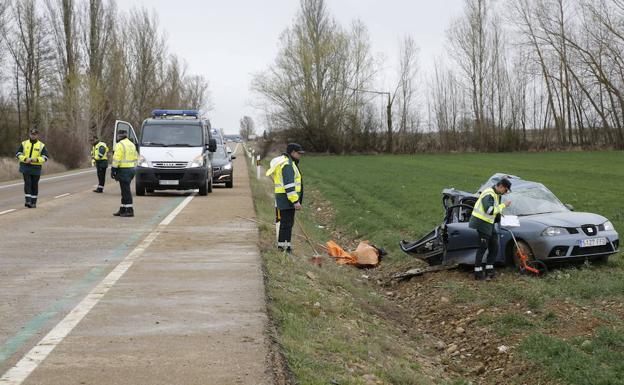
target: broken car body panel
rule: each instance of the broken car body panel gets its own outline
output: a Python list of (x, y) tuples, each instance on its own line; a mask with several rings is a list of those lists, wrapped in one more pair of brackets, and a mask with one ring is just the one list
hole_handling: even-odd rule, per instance
[[(496, 184), (503, 177), (510, 179), (512, 183), (512, 193), (502, 197), (502, 201), (512, 200), (513, 204), (504, 210), (504, 215), (517, 215), (521, 226), (511, 229), (517, 239), (528, 244), (534, 256), (545, 262), (552, 262), (579, 259), (603, 259), (619, 250), (619, 236), (608, 220), (600, 215), (589, 213), (575, 212), (559, 201), (553, 193), (540, 183), (523, 180), (516, 176), (498, 173), (493, 175), (475, 194), (450, 188), (442, 191), (442, 199), (445, 215), (443, 222), (423, 237), (413, 242), (401, 241), (400, 245), (403, 251), (414, 255), (432, 265), (441, 264), (458, 264), (473, 265), (478, 245), (478, 233), (467, 226), (474, 206), (481, 191)], [(496, 264), (503, 265), (510, 261), (514, 248), (510, 230), (496, 223), (496, 229), (499, 235), (499, 252), (496, 258)]]

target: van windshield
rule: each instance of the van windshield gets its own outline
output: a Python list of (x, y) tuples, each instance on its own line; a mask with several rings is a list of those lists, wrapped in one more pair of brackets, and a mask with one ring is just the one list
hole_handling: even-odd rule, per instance
[(196, 125), (187, 125), (177, 124), (173, 125), (157, 124), (155, 125), (145, 125), (142, 130), (141, 141), (141, 146), (148, 147), (199, 147), (203, 146), (202, 126)]

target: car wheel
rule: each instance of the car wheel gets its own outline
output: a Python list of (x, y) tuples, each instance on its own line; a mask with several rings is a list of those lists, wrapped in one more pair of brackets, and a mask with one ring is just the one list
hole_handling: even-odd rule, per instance
[(208, 192), (207, 185), (207, 183), (203, 183), (205, 184), (199, 186), (199, 195), (202, 196), (206, 196)]
[(135, 186), (135, 192), (137, 196), (144, 196), (146, 191), (145, 187), (137, 182)]
[(233, 188), (233, 180), (231, 181), (229, 181), (225, 183), (226, 188)]
[(151, 194), (154, 193), (155, 190), (153, 189), (146, 189), (146, 192)]
[[(515, 266), (521, 274), (536, 275), (543, 275), (547, 272), (547, 268), (545, 264), (541, 261), (536, 259), (530, 247), (526, 242), (522, 241), (518, 241), (518, 248), (514, 245), (512, 254), (513, 260)], [(526, 255), (526, 266), (522, 263), (521, 259), (520, 254)]]
[(209, 183), (208, 181), (207, 191), (208, 193), (212, 193), (213, 191), (213, 186), (212, 179)]

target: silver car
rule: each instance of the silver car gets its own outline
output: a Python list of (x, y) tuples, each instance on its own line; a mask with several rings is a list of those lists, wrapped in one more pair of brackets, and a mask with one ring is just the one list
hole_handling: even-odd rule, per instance
[(474, 194), (454, 189), (443, 189), (443, 204), (445, 211), (445, 217), (442, 223), (425, 236), (415, 242), (401, 241), (400, 245), (403, 251), (415, 255), (431, 264), (457, 264), (473, 265), (479, 242), (477, 231), (468, 227), (468, 222), (474, 205), (481, 191), (496, 184), (501, 178), (508, 178), (512, 183), (512, 193), (503, 196), (502, 201), (510, 200), (514, 203), (504, 210), (502, 214), (518, 216), (520, 227), (506, 228), (496, 223), (499, 239), (499, 253), (496, 258), (497, 264), (501, 265), (514, 263), (518, 266), (514, 243), (510, 231), (514, 234), (522, 251), (531, 259), (538, 259), (545, 263), (579, 260), (596, 260), (604, 262), (619, 249), (619, 237), (612, 223), (606, 218), (598, 214), (575, 212), (572, 206), (563, 204), (550, 190), (540, 183), (523, 180), (516, 176), (504, 174), (495, 174)]

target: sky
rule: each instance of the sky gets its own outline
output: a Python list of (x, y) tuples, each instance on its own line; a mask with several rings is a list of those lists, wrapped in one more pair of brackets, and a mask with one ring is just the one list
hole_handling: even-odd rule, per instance
[[(228, 134), (238, 133), (240, 117), (247, 115), (254, 119), (259, 134), (263, 129), (263, 112), (253, 107), (257, 98), (249, 89), (253, 75), (268, 68), (274, 60), (279, 50), (279, 36), (293, 22), (299, 7), (299, 0), (176, 0), (118, 0), (119, 10), (128, 10), (134, 7), (144, 7), (155, 12), (166, 35), (170, 51), (185, 61), (191, 74), (200, 74), (208, 78), (213, 108), (208, 114), (213, 127), (222, 128)], [(375, 56), (384, 58), (381, 77), (388, 83), (396, 73), (399, 42), (402, 37), (411, 34), (420, 49), (419, 59), (422, 74), (432, 69), (436, 58), (444, 54), (446, 42), (446, 31), (453, 19), (461, 14), (464, 0), (326, 0), (330, 13), (340, 24), (346, 27), (355, 19), (361, 20), (369, 29), (372, 49)]]

